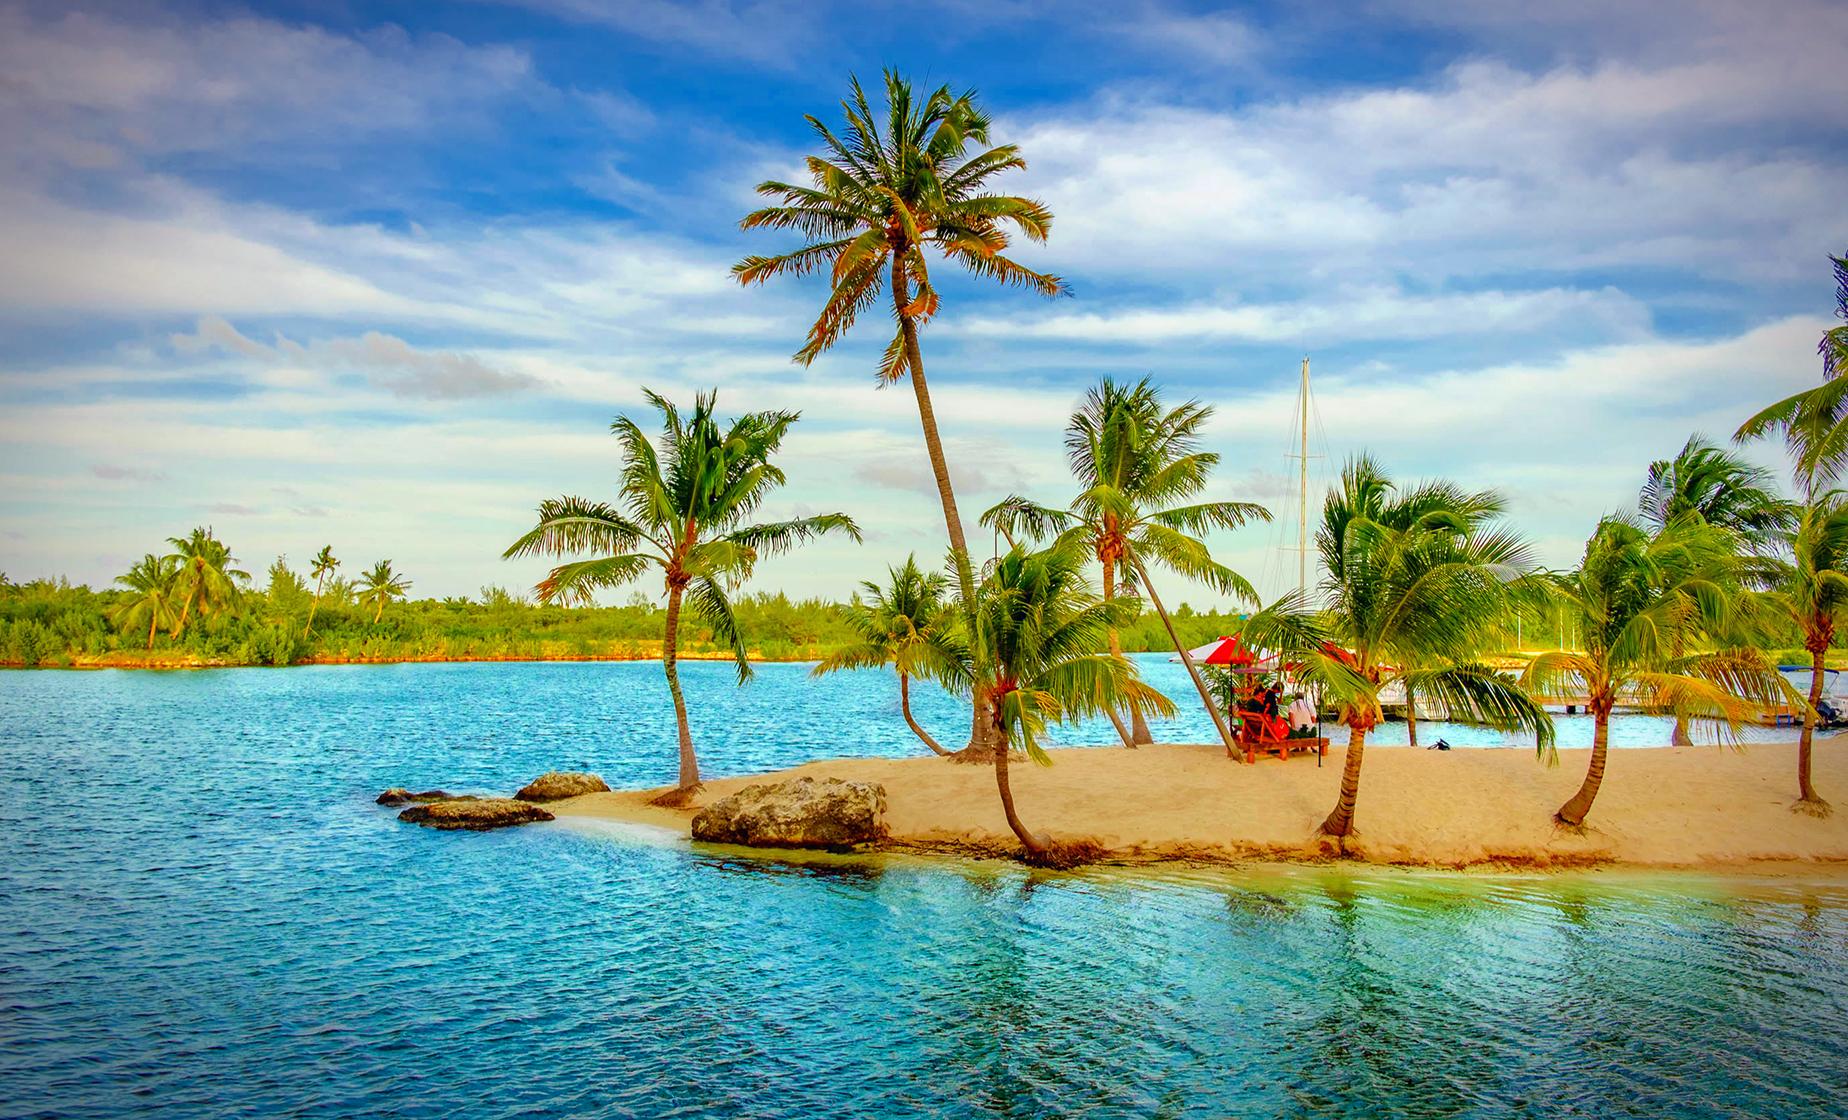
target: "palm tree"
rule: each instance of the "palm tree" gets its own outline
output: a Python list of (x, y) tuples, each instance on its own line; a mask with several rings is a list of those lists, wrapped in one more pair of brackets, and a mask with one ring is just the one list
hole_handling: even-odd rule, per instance
[(1402, 493), (1369, 458), (1350, 460), (1326, 501), (1316, 543), (1326, 574), (1323, 587), (1328, 603), (1324, 622), (1333, 644), (1319, 651), (1295, 651), (1319, 679), (1324, 697), (1340, 704), (1350, 737), (1337, 804), (1320, 828), (1343, 843), (1352, 833), (1366, 735), (1380, 720), (1380, 693), (1396, 683), (1451, 715), (1501, 728), (1533, 731), (1543, 752), (1552, 746), (1552, 723), (1541, 707), (1512, 681), (1479, 660), (1499, 633), (1511, 600), (1508, 586), (1529, 567), (1529, 548), (1517, 535), (1496, 525), (1504, 505), (1493, 492), (1469, 493), (1446, 481), (1426, 482)]
[[(964, 613), (972, 617), (975, 601), (974, 574), (921, 358), (918, 331), (937, 311), (941, 300), (929, 276), (926, 248), (983, 278), (1053, 296), (1065, 290), (1060, 278), (1030, 269), (1003, 255), (1011, 240), (1005, 225), (1034, 241), (1046, 240), (1053, 216), (1033, 199), (993, 193), (986, 188), (999, 174), (1027, 166), (1016, 146), (989, 147), (989, 119), (969, 93), (955, 94), (945, 85), (918, 99), (909, 81), (889, 70), (885, 73), (886, 111), (883, 132), (856, 77), (850, 81), (851, 96), (842, 102), (847, 127), (842, 138), (813, 115), (806, 118), (825, 150), (805, 161), (813, 186), (766, 180), (756, 190), (777, 203), (749, 213), (740, 223), (743, 229), (795, 230), (807, 240), (801, 248), (780, 255), (745, 257), (732, 270), (742, 284), (760, 283), (779, 275), (805, 276), (827, 266), (831, 292), (794, 360), (806, 365), (837, 342), (888, 285), (896, 328), (877, 369), (881, 386), (910, 378), (949, 539)], [(980, 712), (972, 724), (972, 739), (980, 739)]]
[(1719, 724), (1733, 734), (1752, 703), (1769, 704), (1783, 699), (1789, 687), (1756, 650), (1742, 648), (1750, 603), (1738, 586), (1738, 549), (1732, 533), (1700, 522), (1677, 522), (1654, 534), (1625, 516), (1606, 517), (1592, 534), (1577, 570), (1533, 577), (1551, 607), (1562, 606), (1575, 620), (1584, 650), (1539, 653), (1523, 673), (1523, 684), (1538, 696), (1582, 696), (1594, 721), (1594, 736), (1587, 774), (1577, 793), (1556, 811), (1560, 824), (1581, 827), (1600, 788), (1607, 765), (1609, 717), (1616, 703), (1671, 715), (1680, 723), (1697, 719)]
[[(1252, 520), (1270, 520), (1268, 511), (1256, 504), (1228, 501), (1195, 502), (1220, 456), (1199, 450), (1199, 432), (1214, 410), (1193, 400), (1164, 410), (1159, 392), (1146, 377), (1131, 387), (1106, 377), (1072, 416), (1064, 437), (1070, 465), (1083, 489), (1066, 510), (1043, 507), (1012, 495), (982, 514), (982, 523), (997, 528), (1012, 541), (1018, 532), (1034, 539), (1054, 530), (1082, 543), (1101, 564), (1104, 601), (1115, 600), (1119, 568), (1131, 593), (1139, 580), (1148, 593), (1231, 753), (1231, 736), (1207, 687), (1148, 578), (1147, 565), (1151, 563), (1255, 603), (1256, 593), (1242, 576), (1213, 560), (1199, 535), (1214, 529), (1234, 529)], [(1127, 746), (1153, 741), (1140, 709), (1131, 711), (1133, 731), (1126, 733), (1115, 711), (1109, 715)], [(1122, 653), (1115, 626), (1108, 633), (1111, 652)]]
[(159, 626), (172, 622), (180, 567), (179, 559), (173, 556), (160, 556), (150, 553), (115, 581), (134, 594), (112, 611), (112, 620), (120, 629), (138, 631), (144, 619), (147, 627), (147, 649), (151, 650)]
[(541, 502), (536, 526), (507, 549), (505, 557), (592, 555), (554, 568), (535, 588), (541, 601), (588, 602), (596, 591), (628, 584), (652, 567), (661, 570), (667, 595), (662, 663), (676, 715), (679, 744), (679, 782), (665, 801), (684, 804), (699, 787), (701, 780), (677, 669), (678, 626), (683, 599), (719, 640), (732, 647), (740, 685), (751, 677), (745, 643), (727, 593), (747, 580), (759, 556), (778, 553), (822, 533), (844, 531), (858, 542), (861, 534), (843, 512), (772, 523), (748, 524), (747, 519), (786, 478), (770, 460), (799, 414), (780, 411), (745, 414), (723, 430), (715, 418), (716, 392), (700, 393), (689, 416), (653, 391), (644, 390), (647, 400), (662, 414), (663, 432), (658, 449), (630, 417), (618, 417), (611, 426), (622, 448), (621, 507), (569, 495)]
[[(1031, 832), (1020, 820), (1012, 797), (1009, 752), (1018, 745), (1038, 765), (1052, 764), (1036, 740), (1049, 722), (1068, 721), (1126, 706), (1171, 715), (1173, 703), (1142, 681), (1132, 662), (1106, 649), (1108, 628), (1122, 624), (1133, 608), (1121, 600), (1105, 604), (1086, 584), (1081, 573), (1088, 554), (1066, 541), (1034, 553), (1017, 544), (994, 562), (978, 593), (974, 640), (962, 635), (964, 645), (947, 682), (965, 694), (984, 696), (983, 716), (991, 737), (997, 787), (1005, 818), (1032, 862), (1058, 861), (1060, 852), (1048, 837)], [(978, 674), (982, 665), (992, 674), (985, 682)]]
[(1780, 577), (1768, 596), (1802, 632), (1804, 648), (1810, 653), (1812, 674), (1798, 752), (1798, 799), (1792, 809), (1818, 816), (1828, 816), (1831, 807), (1813, 789), (1811, 773), (1813, 732), (1823, 687), (1826, 651), (1832, 646), (1840, 624), (1848, 617), (1848, 494), (1834, 490), (1817, 495), (1801, 508), (1798, 524), (1787, 539), (1794, 562), (1780, 565)]
[(358, 587), (358, 600), (361, 605), (369, 603), (375, 605), (375, 625), (381, 620), (384, 607), (392, 601), (405, 598), (412, 584), (400, 574), (393, 571), (391, 560), (385, 559), (377, 562), (364, 574)]
[(1776, 491), (1772, 471), (1718, 447), (1697, 434), (1690, 437), (1676, 457), (1652, 462), (1638, 500), (1638, 511), (1645, 525), (1658, 531), (1675, 522), (1692, 518), (1736, 533), (1750, 546), (1794, 527), (1795, 508)]
[(1823, 383), (1769, 406), (1742, 424), (1734, 438), (1741, 443), (1780, 430), (1795, 461), (1796, 476), (1805, 497), (1821, 492), (1848, 467), (1848, 375), (1848, 321), (1848, 257), (1831, 257), (1836, 289), (1836, 316), (1845, 322), (1825, 332), (1817, 347), (1822, 360)]
[(911, 555), (902, 567), (889, 568), (889, 583), (884, 587), (867, 580), (860, 585), (867, 598), (849, 608), (848, 621), (860, 640), (827, 656), (812, 669), (815, 676), (846, 669), (874, 668), (892, 664), (898, 674), (901, 711), (908, 726), (923, 743), (939, 756), (951, 755), (914, 718), (909, 701), (909, 682), (914, 675), (941, 681), (951, 675), (956, 648), (948, 641), (954, 625), (953, 612), (942, 602), (947, 580), (941, 572), (922, 572)]
[(341, 562), (332, 554), (331, 545), (325, 545), (314, 557), (311, 570), (316, 582), (316, 588), (304, 633), (305, 638), (311, 632), (313, 620), (328, 577), (334, 574)]
[(176, 551), (172, 556), (179, 564), (176, 587), (181, 608), (171, 631), (175, 637), (182, 633), (190, 617), (195, 611), (202, 618), (234, 607), (240, 598), (239, 580), (249, 580), (249, 574), (231, 566), (237, 562), (223, 543), (216, 539), (210, 527), (197, 527), (186, 537), (168, 538)]

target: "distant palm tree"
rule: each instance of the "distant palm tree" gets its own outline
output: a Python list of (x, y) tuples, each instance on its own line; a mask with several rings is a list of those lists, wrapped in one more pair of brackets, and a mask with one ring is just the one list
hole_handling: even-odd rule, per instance
[(157, 630), (163, 625), (171, 623), (174, 616), (180, 561), (175, 556), (159, 556), (150, 553), (115, 581), (134, 594), (114, 609), (111, 620), (121, 629), (138, 631), (144, 620), (147, 628), (147, 649), (152, 649)]
[(1812, 673), (1798, 753), (1798, 800), (1792, 809), (1826, 817), (1831, 808), (1814, 790), (1811, 774), (1813, 734), (1825, 676), (1825, 656), (1848, 614), (1848, 494), (1834, 490), (1819, 494), (1801, 508), (1799, 522), (1787, 539), (1793, 562), (1780, 564), (1780, 575), (1769, 596), (1802, 634), (1804, 648), (1810, 653)]
[(965, 647), (948, 682), (965, 694), (974, 694), (980, 665), (993, 674), (986, 682), (984, 715), (997, 748), (993, 753), (997, 787), (1007, 823), (1025, 848), (1029, 861), (1057, 860), (1058, 853), (1050, 838), (1030, 831), (1020, 820), (1013, 800), (1009, 772), (1009, 750), (1019, 746), (1036, 764), (1052, 764), (1037, 740), (1048, 723), (1074, 720), (1124, 706), (1171, 715), (1173, 703), (1142, 681), (1132, 662), (1105, 649), (1109, 627), (1122, 624), (1132, 607), (1120, 600), (1106, 604), (1086, 584), (1081, 573), (1089, 557), (1082, 548), (1062, 542), (1037, 553), (1017, 545), (996, 560), (979, 591), (973, 642), (961, 634)]
[(1534, 576), (1532, 582), (1574, 618), (1584, 650), (1539, 653), (1523, 673), (1523, 684), (1536, 695), (1559, 698), (1583, 696), (1595, 725), (1588, 772), (1577, 793), (1556, 811), (1560, 824), (1581, 827), (1601, 786), (1607, 765), (1609, 717), (1617, 703), (1674, 716), (1678, 723), (1698, 719), (1720, 724), (1733, 734), (1753, 705), (1784, 701), (1790, 688), (1757, 651), (1743, 647), (1750, 602), (1739, 588), (1737, 546), (1732, 534), (1701, 522), (1677, 522), (1654, 534), (1625, 517), (1611, 516), (1599, 523), (1576, 570)]
[(942, 572), (921, 572), (912, 555), (902, 567), (889, 568), (889, 583), (884, 587), (867, 580), (860, 585), (866, 598), (848, 609), (848, 621), (858, 640), (822, 659), (811, 672), (816, 676), (843, 670), (893, 666), (898, 675), (901, 711), (908, 726), (925, 745), (941, 757), (951, 754), (916, 721), (909, 702), (909, 684), (913, 676), (942, 681), (952, 674), (955, 654), (949, 639), (954, 626), (954, 612), (942, 601), (947, 581)]
[(249, 579), (249, 573), (231, 566), (237, 562), (223, 543), (216, 539), (210, 527), (197, 527), (186, 537), (168, 538), (176, 551), (172, 556), (179, 564), (176, 587), (181, 607), (172, 629), (174, 637), (180, 635), (194, 612), (202, 618), (234, 608), (241, 597), (240, 581)]
[(1822, 360), (1823, 383), (1773, 404), (1747, 420), (1733, 437), (1741, 442), (1781, 431), (1793, 456), (1798, 483), (1806, 497), (1817, 494), (1839, 479), (1848, 464), (1848, 256), (1831, 258), (1836, 288), (1836, 316), (1845, 322), (1825, 332), (1817, 347)]
[[(1261, 505), (1230, 501), (1194, 502), (1220, 456), (1199, 450), (1199, 432), (1214, 410), (1193, 400), (1164, 410), (1159, 392), (1146, 377), (1131, 387), (1106, 377), (1072, 416), (1064, 437), (1071, 468), (1083, 489), (1066, 510), (1043, 507), (1015, 494), (983, 513), (982, 523), (998, 529), (1012, 541), (1018, 533), (1034, 540), (1056, 531), (1082, 543), (1101, 564), (1103, 600), (1115, 600), (1119, 568), (1131, 590), (1140, 579), (1190, 674), (1230, 753), (1234, 745), (1216, 704), (1148, 578), (1147, 564), (1154, 564), (1254, 603), (1257, 595), (1243, 576), (1214, 561), (1200, 535), (1215, 529), (1231, 529), (1271, 516)], [(1127, 746), (1153, 741), (1141, 710), (1131, 710), (1133, 731), (1126, 733), (1117, 712), (1108, 713)], [(1110, 651), (1122, 653), (1116, 627), (1108, 631)]]
[(1638, 511), (1645, 525), (1658, 531), (1677, 521), (1695, 517), (1708, 524), (1737, 532), (1746, 544), (1795, 526), (1795, 507), (1778, 493), (1772, 471), (1716, 446), (1698, 435), (1691, 436), (1676, 457), (1652, 462), (1638, 500)]
[(555, 568), (535, 587), (540, 600), (588, 602), (596, 591), (628, 584), (652, 567), (662, 572), (667, 597), (662, 661), (676, 715), (679, 744), (679, 784), (665, 801), (684, 803), (701, 784), (677, 668), (678, 627), (683, 598), (714, 635), (732, 649), (740, 684), (751, 677), (744, 637), (738, 627), (727, 592), (743, 584), (760, 556), (784, 551), (819, 534), (842, 530), (858, 541), (861, 534), (847, 514), (835, 513), (772, 523), (748, 524), (747, 519), (786, 477), (770, 460), (799, 414), (779, 411), (745, 414), (723, 430), (715, 417), (716, 393), (701, 393), (687, 417), (662, 396), (644, 389), (648, 401), (662, 414), (663, 430), (659, 448), (625, 415), (611, 425), (621, 445), (624, 462), (619, 490), (622, 507), (570, 495), (541, 502), (536, 526), (507, 549), (504, 557), (593, 555)]
[(1513, 681), (1480, 661), (1498, 634), (1511, 604), (1509, 585), (1529, 569), (1529, 548), (1517, 535), (1496, 526), (1504, 505), (1494, 492), (1467, 492), (1447, 481), (1426, 482), (1403, 493), (1368, 457), (1350, 460), (1326, 501), (1316, 543), (1326, 575), (1323, 585), (1328, 604), (1323, 621), (1332, 644), (1322, 651), (1294, 651), (1320, 679), (1323, 697), (1339, 704), (1350, 733), (1338, 801), (1320, 829), (1343, 842), (1352, 832), (1366, 735), (1380, 720), (1380, 693), (1397, 682), (1446, 713), (1499, 728), (1532, 731), (1542, 751), (1550, 748), (1554, 729), (1546, 712)]
[(311, 572), (316, 581), (316, 588), (304, 633), (305, 638), (310, 633), (319, 601), (325, 589), (327, 578), (333, 575), (341, 563), (333, 554), (330, 545), (324, 545), (313, 560)]
[[(919, 99), (910, 82), (889, 69), (885, 75), (886, 111), (883, 131), (857, 78), (850, 81), (851, 96), (842, 103), (847, 128), (843, 139), (812, 115), (806, 118), (825, 149), (805, 161), (812, 187), (767, 180), (756, 191), (778, 201), (743, 218), (743, 229), (795, 230), (808, 240), (801, 248), (777, 256), (748, 256), (734, 267), (734, 275), (747, 286), (781, 275), (804, 276), (827, 267), (831, 292), (794, 359), (806, 365), (837, 342), (888, 285), (896, 328), (877, 369), (882, 386), (910, 377), (949, 538), (964, 614), (974, 610), (975, 578), (921, 358), (918, 331), (939, 309), (939, 295), (929, 276), (927, 247), (979, 277), (1053, 296), (1065, 290), (1060, 278), (1030, 269), (1003, 255), (1011, 241), (1004, 224), (1035, 242), (1047, 239), (1053, 215), (1036, 200), (989, 192), (991, 179), (1027, 165), (1015, 146), (1005, 145), (969, 153), (969, 146), (989, 144), (989, 119), (969, 93), (955, 94), (945, 85)], [(971, 733), (982, 732), (978, 717)]]
[(412, 584), (400, 574), (393, 571), (391, 560), (379, 560), (363, 575), (357, 589), (359, 604), (375, 604), (375, 625), (381, 620), (384, 607), (390, 602), (405, 598)]

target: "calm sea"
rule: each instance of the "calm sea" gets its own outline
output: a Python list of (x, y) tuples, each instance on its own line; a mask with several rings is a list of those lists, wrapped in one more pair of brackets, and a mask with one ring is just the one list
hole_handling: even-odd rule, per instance
[[(899, 859), (763, 862), (714, 857), (647, 834), (557, 823), (492, 834), (442, 834), (399, 824), (371, 799), (385, 785), (506, 791), (548, 768), (592, 768), (620, 787), (672, 780), (672, 727), (656, 664), (433, 665), (159, 673), (0, 672), (0, 1117), (1322, 1117), (1835, 1117), (1848, 1079), (1848, 889), (1825, 880), (1728, 881), (1696, 876), (1463, 876), (1364, 869), (1036, 873), (1008, 864)], [(843, 754), (914, 755), (889, 676), (868, 672), (812, 683), (801, 666), (768, 666), (742, 691), (720, 664), (686, 666), (702, 760), (718, 775)], [(917, 707), (949, 742), (959, 721), (949, 700), (925, 689)], [(1211, 727), (1192, 712), (1159, 736), (1205, 741)], [(1182, 701), (1180, 667), (1150, 658), (1150, 675)], [(1634, 722), (1619, 739), (1664, 742), (1667, 729)], [(1105, 742), (1105, 726), (1069, 730), (1065, 742)], [(1467, 729), (1438, 729), (1453, 742), (1482, 740)]]

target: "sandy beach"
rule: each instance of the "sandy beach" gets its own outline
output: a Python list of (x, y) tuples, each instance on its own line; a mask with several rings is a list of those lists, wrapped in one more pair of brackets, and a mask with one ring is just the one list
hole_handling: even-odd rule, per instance
[[(1843, 808), (1828, 820), (1792, 813), (1796, 745), (1763, 743), (1740, 750), (1707, 746), (1613, 750), (1602, 791), (1583, 835), (1555, 828), (1550, 815), (1578, 787), (1587, 763), (1588, 750), (1559, 751), (1559, 766), (1549, 768), (1526, 749), (1471, 749), (1443, 752), (1401, 747), (1368, 747), (1351, 856), (1374, 862), (1443, 867), (1486, 865), (1712, 867), (1848, 859), (1848, 738), (1818, 740), (1815, 760), (1817, 787)], [(1236, 765), (1215, 745), (1157, 745), (1132, 752), (1118, 748), (1056, 750), (1052, 768), (1016, 764), (1012, 771), (1018, 808), (1029, 826), (1062, 839), (1089, 838), (1116, 859), (1302, 860), (1327, 858), (1334, 850), (1314, 832), (1335, 798), (1346, 747), (1334, 746), (1319, 770), (1312, 757)], [(1011, 853), (1016, 845), (1001, 816), (991, 768), (923, 758), (822, 760), (774, 774), (713, 780), (686, 811), (649, 806), (649, 790), (593, 794), (548, 806), (559, 815), (621, 820), (685, 831), (696, 809), (748, 784), (803, 775), (878, 782), (886, 788), (893, 847), (984, 854)]]

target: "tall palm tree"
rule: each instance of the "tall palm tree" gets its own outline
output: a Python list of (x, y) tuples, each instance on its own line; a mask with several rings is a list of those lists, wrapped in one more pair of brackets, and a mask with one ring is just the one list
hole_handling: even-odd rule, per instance
[(911, 555), (901, 567), (889, 568), (889, 583), (883, 587), (868, 580), (860, 584), (866, 598), (850, 607), (847, 620), (859, 639), (821, 660), (811, 672), (816, 676), (842, 670), (893, 666), (898, 674), (901, 712), (912, 732), (939, 757), (951, 754), (916, 721), (910, 706), (909, 685), (913, 676), (942, 681), (952, 674), (956, 648), (948, 641), (955, 624), (954, 613), (943, 601), (947, 580), (941, 572), (922, 572)]
[[(984, 696), (983, 716), (991, 736), (997, 788), (1006, 820), (1032, 862), (1057, 861), (1060, 852), (1048, 837), (1030, 831), (1020, 820), (1012, 795), (1008, 754), (1018, 746), (1038, 765), (1052, 764), (1037, 740), (1049, 722), (1068, 721), (1125, 706), (1171, 715), (1173, 703), (1142, 681), (1133, 663), (1106, 648), (1108, 628), (1122, 624), (1132, 608), (1122, 600), (1105, 604), (1082, 578), (1087, 552), (1065, 541), (1033, 553), (1017, 544), (995, 561), (978, 592), (973, 640), (963, 633), (963, 649), (947, 682), (965, 694)], [(980, 665), (993, 675), (983, 682)]]
[(1498, 525), (1503, 499), (1491, 492), (1467, 492), (1447, 481), (1426, 482), (1403, 492), (1367, 457), (1350, 460), (1326, 501), (1316, 543), (1326, 575), (1323, 585), (1328, 604), (1324, 622), (1333, 645), (1299, 653), (1321, 680), (1323, 696), (1339, 704), (1350, 736), (1337, 803), (1320, 828), (1343, 843), (1351, 835), (1367, 734), (1380, 720), (1380, 693), (1396, 683), (1450, 715), (1500, 728), (1533, 731), (1541, 750), (1551, 749), (1551, 718), (1514, 682), (1480, 661), (1499, 634), (1511, 602), (1510, 585), (1528, 571), (1530, 551), (1524, 540)]
[(1522, 682), (1536, 695), (1560, 698), (1582, 696), (1594, 721), (1594, 737), (1587, 773), (1577, 793), (1556, 811), (1560, 824), (1582, 826), (1600, 788), (1607, 767), (1609, 717), (1617, 703), (1673, 716), (1678, 723), (1701, 719), (1733, 734), (1753, 703), (1772, 704), (1784, 699), (1790, 688), (1759, 652), (1745, 647), (1751, 602), (1739, 588), (1737, 543), (1729, 532), (1700, 522), (1679, 521), (1654, 534), (1625, 516), (1606, 517), (1592, 534), (1576, 570), (1533, 576), (1532, 585), (1545, 593), (1549, 610), (1562, 606), (1575, 621), (1584, 651), (1541, 652), (1525, 669)]
[(1735, 441), (1743, 442), (1780, 430), (1795, 461), (1796, 478), (1805, 496), (1815, 495), (1840, 478), (1848, 463), (1848, 256), (1831, 258), (1836, 288), (1836, 316), (1845, 322), (1825, 332), (1817, 347), (1822, 360), (1823, 384), (1782, 399), (1747, 420), (1735, 434)]
[(390, 602), (405, 598), (412, 584), (399, 573), (394, 572), (390, 559), (377, 561), (363, 576), (357, 588), (359, 602), (362, 606), (369, 603), (375, 605), (374, 625), (381, 621), (383, 608)]
[(177, 638), (195, 612), (202, 618), (234, 608), (241, 597), (240, 582), (249, 579), (248, 572), (232, 567), (236, 562), (225, 544), (215, 538), (210, 527), (197, 527), (186, 537), (168, 538), (175, 551), (172, 555), (179, 565), (176, 586), (181, 609), (171, 631)]
[(1800, 736), (1798, 758), (1798, 799), (1792, 809), (1818, 816), (1828, 816), (1831, 806), (1816, 793), (1812, 783), (1812, 748), (1816, 709), (1822, 698), (1826, 654), (1848, 614), (1848, 494), (1833, 489), (1815, 496), (1801, 508), (1797, 528), (1787, 537), (1793, 562), (1780, 565), (1779, 578), (1768, 596), (1802, 633), (1804, 648), (1810, 653), (1812, 675), (1807, 697), (1808, 707)]
[[(1255, 603), (1256, 593), (1242, 576), (1213, 560), (1200, 535), (1215, 529), (1234, 529), (1252, 520), (1269, 520), (1269, 512), (1257, 504), (1229, 501), (1196, 502), (1220, 456), (1199, 449), (1199, 432), (1214, 410), (1193, 400), (1165, 410), (1159, 392), (1146, 377), (1132, 386), (1104, 378), (1072, 416), (1064, 437), (1071, 469), (1083, 488), (1066, 510), (1039, 506), (1020, 496), (1009, 496), (983, 514), (982, 523), (1002, 531), (1011, 541), (1018, 533), (1034, 539), (1055, 531), (1086, 547), (1101, 564), (1103, 599), (1115, 600), (1119, 570), (1132, 593), (1140, 580), (1231, 752), (1230, 731), (1147, 575), (1150, 563)], [(1126, 734), (1117, 712), (1109, 715), (1127, 746), (1152, 741), (1143, 712), (1131, 710), (1132, 730)], [(1110, 651), (1122, 653), (1115, 626), (1108, 633)]]
[(752, 676), (743, 637), (727, 593), (747, 580), (759, 556), (782, 552), (819, 534), (842, 530), (858, 541), (861, 534), (847, 514), (833, 513), (786, 521), (752, 524), (747, 519), (786, 478), (770, 460), (799, 414), (783, 411), (748, 413), (722, 429), (715, 416), (716, 392), (698, 394), (693, 411), (685, 417), (670, 401), (645, 389), (645, 397), (662, 416), (662, 434), (658, 448), (631, 417), (620, 416), (610, 425), (621, 446), (623, 459), (618, 505), (571, 496), (544, 500), (538, 508), (538, 524), (506, 549), (505, 556), (590, 556), (557, 566), (535, 588), (541, 601), (588, 602), (597, 590), (624, 586), (652, 568), (661, 571), (667, 598), (662, 662), (675, 712), (679, 744), (679, 782), (664, 801), (684, 804), (699, 787), (700, 777), (677, 667), (679, 621), (683, 600), (719, 639), (731, 647), (741, 685)]
[(112, 613), (112, 620), (120, 629), (138, 631), (144, 620), (147, 628), (146, 649), (152, 649), (157, 631), (162, 625), (171, 623), (178, 593), (179, 559), (173, 556), (160, 556), (150, 553), (115, 581), (134, 594), (116, 607)]
[(311, 571), (316, 581), (316, 588), (310, 611), (304, 631), (305, 638), (311, 631), (319, 600), (324, 592), (327, 578), (333, 575), (342, 563), (332, 554), (331, 545), (324, 545), (314, 558)]
[[(889, 69), (885, 74), (886, 105), (883, 130), (857, 78), (850, 81), (850, 97), (842, 101), (846, 130), (839, 136), (815, 116), (806, 116), (824, 151), (805, 160), (812, 186), (773, 181), (759, 183), (757, 193), (777, 201), (744, 217), (742, 229), (795, 230), (807, 240), (799, 249), (779, 255), (746, 257), (734, 267), (734, 276), (746, 285), (782, 275), (803, 276), (827, 267), (831, 291), (794, 360), (806, 365), (837, 342), (888, 287), (896, 329), (877, 368), (881, 386), (910, 378), (953, 556), (963, 610), (971, 616), (976, 602), (974, 574), (923, 366), (918, 329), (939, 310), (940, 298), (930, 278), (927, 249), (983, 278), (1053, 296), (1065, 290), (1060, 278), (1027, 268), (1003, 254), (1010, 244), (1009, 226), (1032, 241), (1045, 241), (1053, 216), (1036, 200), (995, 193), (988, 188), (1000, 174), (1027, 166), (1013, 145), (989, 146), (989, 119), (969, 92), (956, 94), (945, 84), (920, 99), (909, 81)], [(978, 738), (983, 724), (977, 714), (971, 733)]]

